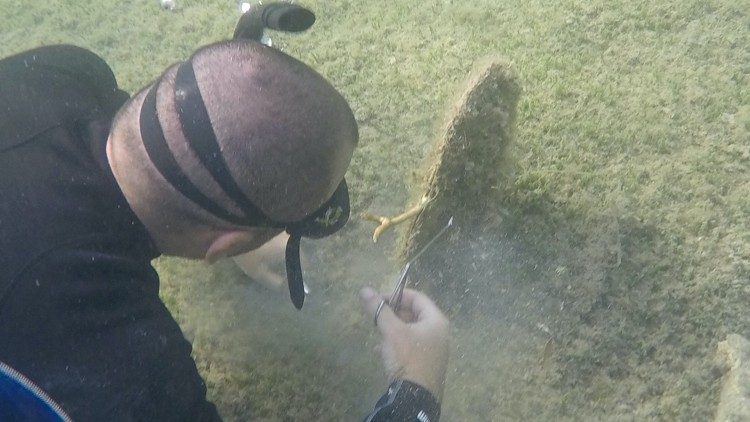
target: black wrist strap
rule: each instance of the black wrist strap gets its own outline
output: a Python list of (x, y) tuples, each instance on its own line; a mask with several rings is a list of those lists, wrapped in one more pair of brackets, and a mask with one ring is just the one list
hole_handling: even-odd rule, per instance
[(397, 380), (390, 384), (388, 390), (378, 401), (373, 412), (363, 422), (438, 422), (440, 415), (440, 405), (432, 393), (422, 386), (407, 380)]

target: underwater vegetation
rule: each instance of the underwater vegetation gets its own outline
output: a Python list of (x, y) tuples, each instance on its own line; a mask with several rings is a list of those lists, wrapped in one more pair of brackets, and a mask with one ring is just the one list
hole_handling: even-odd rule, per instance
[[(390, 216), (412, 206), (443, 117), (479, 59), (498, 55), (510, 62), (522, 89), (517, 106), (515, 135), (492, 196), (494, 217), (460, 227), (460, 243), (449, 249), (435, 249), (435, 260), (454, 264), (443, 272), (459, 287), (437, 296), (453, 320), (454, 339), (443, 413), (446, 420), (710, 419), (715, 413), (726, 365), (717, 355), (717, 345), (733, 332), (750, 339), (750, 56), (750, 11), (745, 0), (705, 1), (473, 1), (369, 2), (305, 0), (318, 17), (315, 27), (301, 36), (272, 34), (274, 45), (310, 64), (345, 94), (360, 124), (360, 143), (348, 175), (354, 215), (366, 211)], [(396, 234), (387, 231), (375, 245), (371, 240), (372, 224), (354, 218), (338, 237), (318, 242), (307, 267), (312, 293), (301, 314), (288, 304), (285, 296), (262, 291), (227, 261), (213, 267), (171, 259), (159, 259), (163, 297), (189, 337), (211, 397), (227, 420), (355, 420), (365, 414), (385, 384), (371, 349), (377, 340), (356, 302), (356, 291), (366, 283), (388, 289), (398, 266)], [(230, 37), (238, 16), (236, 1), (178, 0), (175, 11), (161, 10), (158, 1), (55, 0), (25, 4), (2, 0), (2, 55), (44, 44), (66, 42), (93, 49), (111, 64), (122, 86), (132, 92), (157, 77), (166, 66), (189, 55), (196, 46)], [(431, 291), (430, 276), (423, 276), (419, 286)]]

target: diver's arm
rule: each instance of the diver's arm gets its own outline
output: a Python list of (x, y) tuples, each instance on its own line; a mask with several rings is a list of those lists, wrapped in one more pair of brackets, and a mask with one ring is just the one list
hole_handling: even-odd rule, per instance
[[(449, 352), (449, 324), (447, 319), (432, 301), (422, 293), (406, 289), (404, 293), (400, 309), (395, 312), (388, 306), (382, 306), (376, 322), (383, 339), (381, 347), (381, 352), (388, 379), (392, 381), (386, 393), (380, 398), (373, 412), (366, 418), (364, 422), (389, 421), (407, 421), (434, 422), (438, 420), (440, 415), (440, 401), (443, 392)], [(383, 298), (371, 289), (365, 287), (360, 294), (362, 303), (368, 314), (374, 318)]]

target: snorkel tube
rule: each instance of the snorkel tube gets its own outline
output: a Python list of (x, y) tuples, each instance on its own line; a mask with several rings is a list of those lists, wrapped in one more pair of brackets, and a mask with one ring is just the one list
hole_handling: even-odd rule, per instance
[(284, 2), (276, 2), (263, 5), (259, 3), (250, 7), (241, 17), (235, 29), (233, 39), (247, 39), (261, 42), (266, 28), (276, 30), (287, 32), (300, 32), (304, 31), (313, 25), (315, 21), (315, 15), (311, 11), (300, 6)]
[[(342, 181), (335, 193), (321, 208), (300, 222), (284, 226), (286, 230), (290, 235), (286, 248), (286, 270), (290, 297), (297, 310), (302, 308), (307, 291), (303, 282), (299, 253), (301, 237), (317, 238), (326, 236), (340, 229), (348, 221), (349, 211), (349, 200), (346, 182)], [(313, 12), (300, 6), (286, 2), (275, 2), (263, 5), (258, 3), (250, 7), (240, 18), (234, 32), (233, 39), (244, 39), (256, 41), (266, 44), (270, 47), (270, 39), (264, 40), (264, 33), (267, 28), (287, 32), (302, 32), (311, 27), (315, 21), (315, 16)]]

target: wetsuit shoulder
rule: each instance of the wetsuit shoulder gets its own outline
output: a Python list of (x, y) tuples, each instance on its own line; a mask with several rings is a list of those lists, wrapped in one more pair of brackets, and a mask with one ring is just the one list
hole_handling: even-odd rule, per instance
[(0, 150), (11, 148), (52, 127), (72, 121), (97, 119), (101, 116), (111, 116), (129, 96), (119, 89), (113, 72), (104, 60), (92, 52), (72, 45), (55, 45), (36, 48), (0, 60), (0, 108)]
[(117, 84), (116, 79), (110, 67), (101, 57), (86, 49), (72, 45), (58, 45), (44, 46), (25, 51), (0, 60), (0, 75), (15, 73), (19, 72), (29, 74), (42, 70), (48, 71), (53, 70), (65, 75), (85, 86), (91, 87), (92, 91), (104, 96), (108, 96), (117, 90)]

